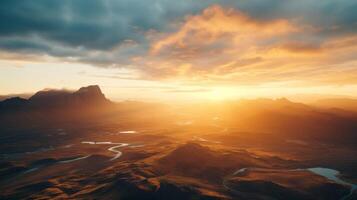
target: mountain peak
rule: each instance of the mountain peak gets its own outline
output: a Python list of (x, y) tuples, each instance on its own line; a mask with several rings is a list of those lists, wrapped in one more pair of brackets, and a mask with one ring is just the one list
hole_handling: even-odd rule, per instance
[[(98, 105), (103, 105), (110, 102), (108, 99), (107, 100), (98, 85), (91, 85), (86, 87), (82, 87), (78, 90), (74, 92), (67, 90), (58, 90), (52, 89), (48, 90), (42, 90), (36, 93), (28, 99), (28, 105), (33, 108), (43, 108), (54, 107), (52, 108), (59, 107), (78, 107)], [(18, 102), (22, 103), (22, 99), (13, 99), (11, 102), (14, 104)], [(6, 105), (10, 103), (4, 102), (3, 105)]]
[(94, 100), (106, 101), (107, 100), (101, 90), (99, 86), (97, 85), (92, 85), (85, 87), (81, 87), (78, 91), (74, 92), (73, 95), (74, 96), (83, 100), (89, 101)]
[(75, 93), (88, 93), (86, 92), (95, 93), (100, 93), (102, 94), (100, 87), (97, 85), (88, 85), (90, 86), (82, 87)]
[(276, 102), (289, 104), (292, 103), (291, 101), (284, 97), (280, 98), (279, 98), (275, 100)]

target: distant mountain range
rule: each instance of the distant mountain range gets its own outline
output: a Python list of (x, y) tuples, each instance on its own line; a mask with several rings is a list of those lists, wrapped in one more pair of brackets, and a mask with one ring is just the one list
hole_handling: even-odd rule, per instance
[(338, 113), (335, 109), (317, 107), (300, 103), (296, 103), (283, 99), (272, 100), (268, 99), (259, 99), (257, 100), (253, 100), (241, 101), (226, 108), (226, 112), (225, 116), (229, 116), (227, 122), (231, 127), (236, 127), (240, 130), (251, 132), (268, 132), (283, 136), (289, 135), (295, 138), (313, 138), (317, 139), (317, 138), (336, 143), (340, 141), (342, 142), (355, 141), (357, 137), (356, 133), (357, 129), (357, 113), (347, 110), (338, 109)]
[(17, 97), (11, 98), (0, 102), (0, 125), (10, 127), (49, 124), (56, 124), (63, 122), (75, 123), (80, 122), (86, 123), (90, 121), (98, 122), (117, 122), (121, 120), (131, 121), (135, 124), (144, 123), (151, 125), (157, 123), (164, 127), (177, 123), (178, 117), (186, 116), (195, 121), (194, 125), (206, 126), (212, 124), (212, 117), (216, 115), (220, 126), (229, 128), (245, 132), (268, 133), (284, 136), (288, 135), (295, 139), (313, 138), (330, 142), (353, 143), (357, 138), (357, 113), (347, 109), (332, 109), (338, 106), (349, 105), (349, 109), (356, 101), (341, 102), (336, 100), (323, 102), (318, 106), (292, 102), (284, 98), (275, 100), (265, 99), (230, 101), (219, 103), (204, 103), (171, 107), (164, 104), (151, 104), (140, 102), (130, 102), (114, 103), (107, 99), (97, 85), (81, 87), (78, 91), (54, 90), (44, 90), (36, 93), (28, 99)]
[(15, 97), (18, 97), (26, 99), (30, 98), (33, 94), (34, 93), (20, 93), (16, 94), (12, 94), (0, 95), (0, 102), (5, 100), (8, 99)]
[(107, 119), (109, 115), (116, 111), (116, 104), (107, 99), (101, 91), (98, 85), (90, 85), (92, 86), (83, 87), (76, 91), (58, 90), (43, 90), (36, 93), (34, 95), (27, 99), (19, 97), (13, 97), (0, 102), (0, 127), (6, 128), (38, 126), (47, 126), (63, 123), (81, 123), (98, 122), (102, 119)]
[(73, 92), (65, 90), (43, 90), (36, 93), (28, 99), (26, 99), (19, 97), (13, 97), (0, 102), (0, 111), (17, 111), (22, 110), (55, 109), (72, 109), (92, 107), (100, 107), (109, 105), (111, 103), (108, 99), (107, 100), (98, 85), (92, 85), (91, 86), (83, 87), (77, 91)]
[(314, 105), (319, 107), (328, 108), (335, 108), (347, 110), (353, 111), (357, 111), (357, 99), (341, 98), (333, 98), (329, 99), (322, 99), (315, 102)]

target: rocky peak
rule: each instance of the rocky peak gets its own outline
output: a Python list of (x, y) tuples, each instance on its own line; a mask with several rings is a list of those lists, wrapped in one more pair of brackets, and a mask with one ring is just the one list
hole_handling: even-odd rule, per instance
[(46, 108), (45, 107), (72, 106), (84, 106), (91, 105), (99, 103), (100, 104), (110, 102), (105, 97), (98, 85), (91, 85), (86, 87), (81, 87), (78, 91), (73, 92), (66, 90), (43, 90), (36, 93), (31, 97), (30, 96), (29, 100), (31, 106)]
[(98, 85), (91, 85), (86, 87), (82, 87), (77, 91), (72, 94), (74, 95), (82, 96), (84, 97), (105, 98), (105, 97), (100, 88)]

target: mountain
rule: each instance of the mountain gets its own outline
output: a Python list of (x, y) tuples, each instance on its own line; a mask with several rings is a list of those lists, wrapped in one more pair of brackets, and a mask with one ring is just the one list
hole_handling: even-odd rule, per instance
[(230, 126), (235, 127), (240, 130), (251, 132), (256, 132), (273, 133), (276, 135), (280, 135), (283, 137), (289, 137), (297, 139), (311, 139), (322, 140), (325, 142), (329, 142), (336, 143), (341, 141), (354, 143), (357, 138), (356, 132), (357, 130), (357, 116), (348, 116), (333, 112), (329, 109), (313, 107), (304, 104), (291, 102), (285, 99), (272, 100), (265, 99), (261, 100), (249, 100), (232, 104), (231, 106), (227, 107), (226, 116), (229, 116), (227, 122)]
[(5, 101), (3, 100), (9, 99), (15, 97), (19, 97), (25, 99), (27, 99), (33, 95), (34, 94), (26, 93), (21, 93), (17, 94), (14, 94), (0, 95), (0, 101)]
[(98, 85), (92, 85), (85, 87), (81, 87), (78, 91), (72, 92), (64, 90), (56, 90), (40, 91), (36, 93), (31, 97), (29, 98), (29, 102), (30, 106), (35, 107), (48, 107), (71, 106), (76, 106), (101, 105), (111, 103), (108, 99), (107, 100)]
[(176, 175), (194, 178), (204, 179), (208, 181), (215, 182), (225, 175), (229, 172), (232, 172), (239, 168), (250, 166), (255, 166), (266, 167), (270, 165), (263, 160), (258, 158), (257, 158), (244, 151), (229, 152), (223, 153), (222, 152), (212, 148), (212, 149), (207, 146), (203, 146), (200, 144), (192, 142), (188, 142), (188, 143), (177, 146), (174, 150), (158, 160), (156, 164), (157, 169), (164, 174), (174, 174)]
[(40, 106), (44, 107), (51, 106), (59, 106), (64, 105), (70, 103), (72, 94), (70, 91), (60, 90), (43, 90), (36, 93), (28, 99), (30, 106), (34, 107), (35, 106)]
[(343, 98), (333, 98), (329, 99), (321, 99), (312, 104), (315, 106), (325, 108), (335, 108), (342, 109), (346, 110), (353, 111), (357, 112), (357, 99)]
[(92, 85), (91, 86), (83, 87), (77, 91), (73, 92), (65, 90), (43, 90), (36, 93), (27, 100), (19, 97), (14, 97), (0, 102), (0, 106), (1, 110), (6, 110), (8, 111), (22, 109), (28, 110), (45, 109), (64, 109), (68, 108), (72, 109), (77, 108), (92, 106), (102, 106), (107, 105), (111, 103), (108, 99), (107, 100), (98, 85)]
[(46, 124), (78, 120), (98, 119), (114, 110), (114, 104), (110, 100), (106, 99), (98, 85), (92, 85), (91, 86), (83, 87), (74, 92), (65, 90), (43, 90), (36, 93), (28, 99), (24, 99), (19, 97), (10, 98), (0, 102), (0, 124), (1, 124), (7, 127), (14, 126), (26, 126), (30, 124), (39, 124), (44, 123)]
[[(283, 98), (274, 100), (270, 99), (241, 100), (229, 101), (218, 103), (213, 103), (206, 105), (202, 104), (192, 106), (188, 109), (180, 109), (185, 111), (187, 116), (198, 125), (212, 124), (214, 121), (214, 126), (217, 127), (217, 131), (236, 130), (237, 134), (241, 132), (256, 133), (260, 133), (267, 136), (272, 135), (282, 138), (286, 138), (300, 140), (309, 140), (313, 139), (317, 141), (328, 143), (335, 143), (339, 142), (354, 145), (357, 138), (357, 114), (352, 113), (336, 112), (334, 110), (317, 107), (299, 103), (292, 102)], [(214, 118), (217, 120), (212, 120)]]
[(28, 100), (20, 97), (13, 97), (4, 100), (0, 102), (0, 110), (17, 110), (22, 108), (28, 104)]

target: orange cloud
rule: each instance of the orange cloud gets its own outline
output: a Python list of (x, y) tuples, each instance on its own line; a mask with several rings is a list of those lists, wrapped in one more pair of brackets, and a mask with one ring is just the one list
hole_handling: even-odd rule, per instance
[(152, 40), (151, 48), (148, 56), (141, 59), (138, 64), (146, 67), (145, 70), (150, 75), (157, 78), (164, 78), (171, 77), (194, 80), (205, 79), (227, 78), (232, 77), (237, 70), (243, 71), (247, 68), (255, 66), (259, 66), (266, 62), (265, 57), (269, 49), (273, 48), (276, 43), (290, 34), (296, 33), (301, 30), (295, 25), (284, 19), (277, 19), (269, 21), (261, 21), (254, 19), (243, 13), (236, 10), (215, 5), (205, 9), (199, 15), (187, 16), (176, 32), (165, 34), (157, 34), (157, 37), (150, 36)]
[[(151, 47), (147, 55), (135, 60), (135, 65), (142, 66), (145, 77), (155, 79), (170, 79), (183, 80), (195, 84), (261, 84), (273, 82), (294, 82), (294, 84), (325, 84), (330, 81), (331, 85), (336, 81), (341, 84), (341, 75), (352, 71), (348, 68), (355, 67), (353, 63), (342, 64), (354, 59), (352, 54), (357, 52), (357, 41), (355, 37), (347, 37), (333, 38), (326, 40), (319, 39), (315, 40), (318, 35), (317, 30), (306, 25), (293, 23), (285, 19), (280, 19), (261, 21), (253, 18), (240, 11), (215, 5), (207, 8), (197, 15), (189, 16), (179, 25), (177, 31), (169, 33), (150, 33)], [(333, 75), (337, 70), (339, 75)], [(349, 77), (346, 82), (353, 80)]]
[(154, 54), (158, 53), (166, 48), (174, 46), (174, 48), (187, 48), (199, 45), (208, 45), (217, 42), (221, 39), (230, 40), (225, 42), (233, 43), (237, 45), (243, 45), (251, 42), (255, 40), (261, 40), (265, 38), (269, 38), (297, 31), (297, 28), (284, 19), (275, 20), (267, 22), (259, 21), (253, 19), (243, 13), (240, 12), (233, 9), (225, 9), (220, 6), (216, 5), (206, 9), (199, 15), (187, 17), (186, 22), (181, 27), (178, 32), (169, 35), (157, 41), (152, 45), (151, 52)]

